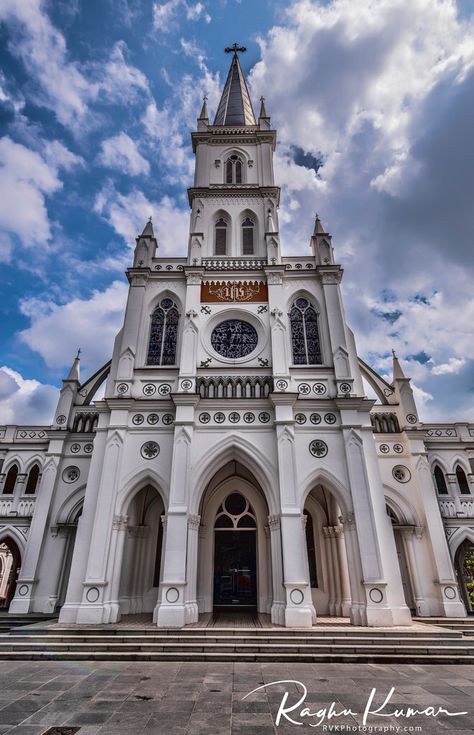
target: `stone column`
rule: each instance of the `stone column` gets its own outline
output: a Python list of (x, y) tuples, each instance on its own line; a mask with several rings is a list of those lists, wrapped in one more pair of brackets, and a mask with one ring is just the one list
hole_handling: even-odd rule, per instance
[(127, 530), (128, 517), (126, 515), (120, 516), (118, 515), (113, 518), (111, 543), (110, 546), (110, 553), (112, 561), (111, 568), (109, 573), (110, 583), (110, 600), (108, 604), (108, 623), (114, 623), (120, 621), (120, 608), (119, 597), (121, 576), (123, 553)]
[(283, 584), (282, 559), (280, 516), (271, 514), (268, 518), (268, 525), (270, 533), (271, 562), (272, 574), (272, 588), (273, 598), (271, 608), (271, 623), (279, 625), (285, 625), (285, 590)]
[(348, 575), (349, 577), (351, 602), (350, 611), (350, 618), (353, 625), (367, 626), (365, 591), (361, 585), (362, 575), (362, 570), (360, 559), (359, 549), (355, 526), (355, 518), (353, 512), (348, 512), (341, 515), (339, 519), (343, 526), (346, 551)]
[(327, 526), (323, 526), (322, 529), (324, 542), (326, 562), (326, 572), (328, 587), (328, 611), (329, 615), (333, 616), (336, 614), (335, 599), (335, 579), (333, 561), (333, 551), (331, 543), (331, 528)]
[(340, 614), (346, 618), (350, 615), (351, 602), (350, 583), (348, 569), (347, 557), (343, 525), (338, 525), (334, 527), (336, 547), (336, 552), (340, 578), (341, 586), (341, 610)]
[(186, 593), (186, 601), (185, 605), (186, 611), (186, 624), (198, 622), (199, 614), (197, 599), (197, 580), (198, 558), (198, 548), (200, 519), (200, 515), (188, 515), (188, 539), (187, 560), (186, 577), (188, 582)]
[(417, 560), (417, 556), (415, 548), (415, 539), (421, 540), (423, 533), (423, 527), (407, 526), (401, 528), (402, 536), (402, 541), (409, 571), (410, 579), (412, 586), (417, 616), (429, 616), (429, 606), (424, 598), (422, 585)]

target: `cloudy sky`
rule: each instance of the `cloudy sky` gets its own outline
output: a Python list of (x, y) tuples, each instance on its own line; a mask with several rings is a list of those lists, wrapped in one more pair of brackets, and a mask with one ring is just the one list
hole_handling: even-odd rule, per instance
[(472, 0), (266, 0), (95, 0), (1, 0), (0, 9), (0, 243), (1, 287), (0, 422), (50, 422), (58, 387), (79, 345), (83, 350), (83, 377), (109, 359), (114, 335), (120, 327), (127, 290), (123, 272), (130, 262), (134, 238), (152, 213), (162, 254), (185, 255), (188, 217), (185, 189), (190, 185), (193, 165), (190, 137), (204, 92), (214, 113), (229, 61), (222, 48), (236, 40), (249, 48), (241, 60), (255, 102), (263, 93), (279, 137), (275, 171), (283, 192), (280, 213), (284, 255), (307, 253), (315, 211), (333, 236), (337, 259), (345, 268), (343, 287), (347, 317), (355, 332), (360, 355), (385, 376), (390, 376), (390, 350), (395, 348), (414, 383), (423, 420), (474, 420), (474, 256), (474, 5)]

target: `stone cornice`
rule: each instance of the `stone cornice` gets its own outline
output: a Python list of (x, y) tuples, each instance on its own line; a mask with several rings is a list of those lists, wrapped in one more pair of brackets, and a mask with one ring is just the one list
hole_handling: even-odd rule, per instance
[(276, 200), (276, 206), (279, 206), (280, 198), (280, 187), (275, 186), (243, 185), (216, 184), (209, 187), (192, 187), (188, 189), (188, 197), (189, 205), (192, 206), (194, 198), (198, 196), (210, 197), (210, 196), (221, 199), (228, 198), (233, 198), (237, 199), (253, 197), (254, 198), (258, 197), (263, 198), (268, 197)]
[(195, 153), (198, 145), (201, 143), (206, 143), (210, 145), (225, 145), (231, 142), (235, 144), (241, 143), (246, 144), (270, 143), (275, 151), (277, 130), (262, 130), (257, 126), (238, 126), (234, 127), (228, 126), (208, 126), (207, 130), (192, 132), (191, 136), (193, 151)]

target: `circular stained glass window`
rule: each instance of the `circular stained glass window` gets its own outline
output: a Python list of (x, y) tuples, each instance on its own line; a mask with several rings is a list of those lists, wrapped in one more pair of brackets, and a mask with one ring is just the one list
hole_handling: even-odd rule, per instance
[(257, 346), (258, 338), (255, 328), (247, 322), (236, 319), (230, 319), (222, 322), (215, 327), (211, 335), (211, 343), (214, 350), (220, 355), (230, 359), (235, 359), (245, 357), (255, 350)]
[(239, 493), (233, 493), (227, 497), (225, 501), (225, 508), (229, 514), (236, 516), (242, 514), (246, 509), (247, 503), (244, 497)]

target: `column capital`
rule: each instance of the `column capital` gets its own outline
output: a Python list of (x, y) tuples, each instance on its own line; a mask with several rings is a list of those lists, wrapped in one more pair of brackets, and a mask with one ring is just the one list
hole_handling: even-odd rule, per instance
[(280, 529), (280, 516), (278, 515), (272, 515), (268, 516), (268, 526), (271, 532), (273, 532)]
[(198, 530), (200, 525), (200, 515), (195, 515), (192, 514), (188, 515), (188, 527), (193, 530)]

